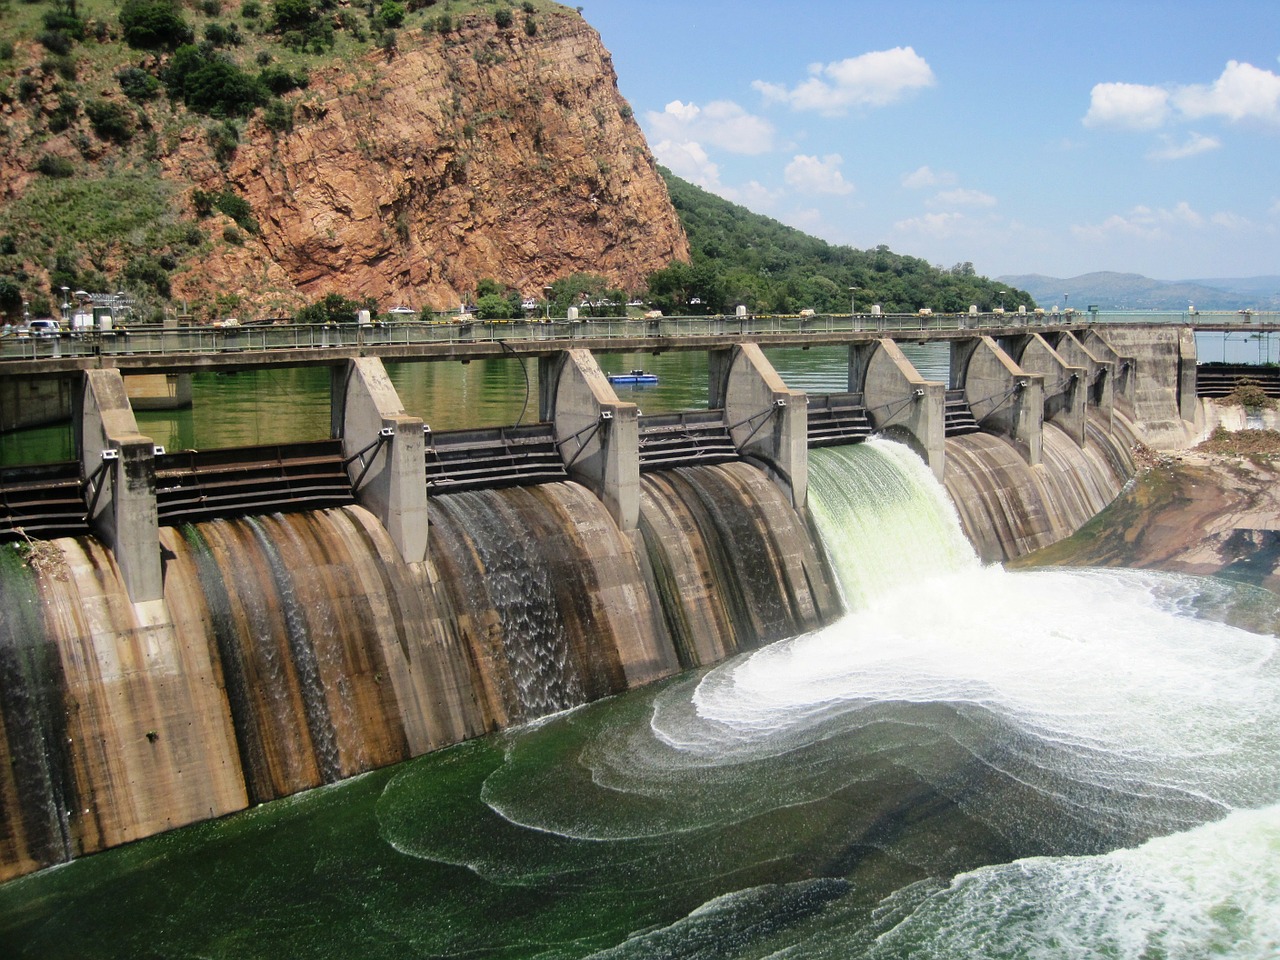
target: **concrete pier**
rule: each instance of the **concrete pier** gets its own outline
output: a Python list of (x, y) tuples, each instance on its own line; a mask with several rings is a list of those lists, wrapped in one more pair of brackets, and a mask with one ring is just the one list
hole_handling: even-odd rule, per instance
[(358, 502), (379, 518), (407, 563), (424, 561), (429, 537), (425, 472), (424, 420), (407, 414), (379, 358), (357, 358), (333, 370), (331, 389), (333, 435), (342, 439), (344, 457)]
[(1060, 427), (1083, 448), (1085, 442), (1086, 406), (1086, 367), (1071, 364), (1042, 337), (1037, 334), (1015, 339), (1017, 361), (1020, 367), (1029, 373), (1042, 375), (1044, 385), (1044, 419), (1054, 423)]
[(806, 504), (808, 480), (807, 398), (804, 392), (788, 388), (755, 343), (745, 343), (723, 350), (711, 351), (709, 355), (709, 404), (712, 409), (722, 409), (735, 445), (742, 456), (762, 463), (775, 482), (786, 492), (793, 506), (800, 508)]
[(1042, 428), (1044, 413), (1044, 376), (1023, 370), (991, 337), (982, 337), (953, 341), (951, 345), (951, 378), (953, 388), (962, 389), (974, 417), (985, 431), (1008, 437), (1029, 465), (1034, 466), (1041, 462)]
[(553, 422), (562, 457), (571, 476), (595, 492), (604, 504), (622, 532), (629, 533), (638, 528), (640, 491), (638, 413), (636, 404), (619, 401), (612, 387), (591, 353), (584, 349), (571, 349), (539, 360), (540, 408), (541, 420)]
[(121, 374), (115, 370), (86, 371), (79, 399), (80, 412), (76, 422), (82, 475), (88, 480), (89, 524), (113, 552), (131, 600), (136, 603), (163, 598), (163, 585), (155, 486), (155, 447), (152, 439), (139, 433)]
[(892, 339), (885, 338), (851, 345), (849, 356), (849, 391), (863, 394), (869, 418), (875, 431), (903, 440), (924, 458), (937, 478), (942, 480), (945, 463), (945, 433), (944, 410), (946, 384), (923, 378)]

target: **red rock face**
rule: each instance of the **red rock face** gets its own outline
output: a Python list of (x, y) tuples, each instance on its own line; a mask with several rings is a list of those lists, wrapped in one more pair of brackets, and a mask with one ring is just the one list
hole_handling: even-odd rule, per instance
[(538, 297), (544, 284), (577, 271), (599, 273), (626, 290), (640, 289), (647, 274), (689, 254), (688, 243), (641, 132), (618, 90), (612, 64), (596, 33), (576, 15), (541, 17), (536, 37), (517, 29), (499, 30), (490, 18), (472, 17), (448, 36), (406, 30), (394, 56), (380, 52), (313, 74), (309, 88), (291, 96), (296, 121), (292, 133), (273, 133), (258, 119), (250, 123), (225, 175), (209, 158), (206, 143), (194, 135), (166, 160), (167, 170), (208, 190), (224, 190), (226, 179), (251, 203), (262, 232), (239, 245), (224, 243), (214, 229), (214, 251), (196, 267), (174, 278), (175, 293), (194, 302), (233, 292), (242, 298), (246, 315), (285, 311), (331, 292), (412, 306), (448, 309), (486, 276)]

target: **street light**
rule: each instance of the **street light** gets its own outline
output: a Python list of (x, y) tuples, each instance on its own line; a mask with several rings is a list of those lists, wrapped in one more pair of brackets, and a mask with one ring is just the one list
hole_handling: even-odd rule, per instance
[(856, 300), (856, 292), (860, 289), (856, 286), (850, 286), (849, 289), (851, 296), (851, 318), (856, 312), (855, 306)]
[(61, 290), (63, 294), (63, 301), (61, 306), (63, 321), (69, 323), (69, 316), (70, 306), (68, 298), (68, 294), (70, 289), (68, 286), (61, 286)]
[(1002, 313), (1004, 310), (1004, 298), (1006, 291), (1002, 290), (998, 290), (998, 295), (1000, 303), (1000, 309)]
[(550, 316), (549, 312), (550, 308), (551, 293), (553, 288), (550, 284), (543, 287), (545, 296), (544, 298), (546, 314), (545, 314), (547, 322), (549, 322)]

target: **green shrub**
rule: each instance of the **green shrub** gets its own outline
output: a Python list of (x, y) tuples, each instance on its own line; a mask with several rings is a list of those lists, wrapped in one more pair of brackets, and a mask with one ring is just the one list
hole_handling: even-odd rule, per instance
[(384, 0), (379, 11), (379, 18), (384, 27), (393, 29), (402, 26), (406, 16), (406, 9), (404, 5), (396, 0)]
[(216, 48), (232, 46), (238, 46), (243, 42), (237, 24), (224, 25), (220, 23), (214, 22), (206, 25), (205, 30), (205, 38), (206, 42)]
[(261, 16), (261, 4), (256, 0), (244, 0), (240, 8), (240, 14), (244, 19), (255, 20)]
[(42, 155), (37, 163), (36, 168), (43, 175), (57, 179), (65, 179), (74, 176), (76, 172), (76, 165), (68, 158), (46, 153)]
[(191, 42), (194, 34), (172, 0), (124, 0), (120, 14), (120, 22), (124, 38), (131, 47), (143, 49), (172, 49)]
[(39, 34), (38, 41), (48, 50), (52, 53), (62, 55), (69, 54), (74, 44), (73, 40), (65, 33), (59, 30), (46, 30)]
[(270, 101), (263, 113), (263, 121), (268, 129), (281, 133), (287, 133), (292, 131), (294, 124), (294, 108), (292, 104), (278, 99)]
[(136, 131), (137, 123), (134, 113), (125, 105), (116, 101), (96, 99), (85, 102), (85, 111), (95, 132), (100, 138), (126, 144), (133, 136)]
[(372, 315), (377, 313), (377, 302), (371, 298), (367, 298), (363, 301), (354, 301), (335, 293), (330, 293), (320, 300), (301, 309), (295, 316), (295, 322), (309, 324), (333, 323), (344, 324), (354, 324), (357, 319), (357, 312), (361, 309), (368, 309)]
[(117, 80), (125, 96), (132, 101), (140, 103), (152, 100), (159, 92), (161, 85), (157, 79), (146, 71), (138, 67), (125, 67), (116, 74)]
[(267, 67), (260, 72), (259, 80), (265, 88), (273, 94), (279, 96), (296, 89), (305, 89), (310, 79), (304, 69), (295, 74), (283, 68), (277, 67)]
[(268, 92), (257, 77), (248, 74), (230, 62), (215, 55), (207, 54), (195, 46), (185, 45), (176, 50), (165, 73), (164, 81), (172, 97), (183, 102), (193, 111), (217, 117), (246, 116), (268, 99)]
[(243, 245), (243, 237), (240, 231), (235, 226), (229, 225), (224, 228), (222, 236), (224, 240), (231, 245), (239, 246)]
[(131, 287), (142, 285), (149, 287), (162, 297), (167, 299), (171, 293), (169, 276), (164, 264), (156, 257), (149, 255), (141, 255), (129, 260), (123, 271), (123, 277)]
[(240, 141), (239, 130), (234, 123), (227, 121), (210, 127), (206, 133), (208, 141), (213, 151), (216, 160), (221, 164), (226, 165), (233, 158)]
[(253, 215), (251, 206), (248, 201), (228, 189), (213, 196), (213, 206), (218, 210), (235, 221), (237, 225), (249, 233), (257, 235), (259, 228)]
[(313, 9), (310, 0), (276, 0), (274, 7), (274, 26), (276, 30), (282, 32), (293, 29), (303, 30), (308, 27), (313, 19)]
[(43, 25), (46, 30), (62, 32), (72, 39), (78, 40), (85, 36), (85, 23), (72, 10), (72, 8), (60, 4), (45, 12), (42, 18)]
[(507, 9), (500, 9), (495, 12), (494, 18), (496, 25), (501, 29), (507, 29), (513, 24), (513, 16), (511, 11)]
[(537, 23), (531, 18), (527, 18), (524, 22), (524, 30), (527, 36), (534, 37), (537, 33)]
[(79, 102), (72, 94), (63, 92), (60, 96), (58, 106), (51, 112), (48, 122), (50, 131), (57, 133), (68, 129), (78, 116), (79, 110)]

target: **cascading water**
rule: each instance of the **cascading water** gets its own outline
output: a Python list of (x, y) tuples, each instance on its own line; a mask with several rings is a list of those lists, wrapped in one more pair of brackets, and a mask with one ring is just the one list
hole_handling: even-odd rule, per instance
[[(565, 630), (556, 610), (555, 592), (540, 543), (528, 536), (529, 526), (509, 497), (484, 491), (438, 497), (437, 538), (447, 545), (441, 551), (456, 557), (474, 555), (475, 565), (456, 567), (465, 583), (459, 602), (471, 600), (479, 611), (493, 611), (488, 645), (507, 668), (504, 685), (509, 689), (511, 716), (522, 721), (581, 704), (586, 698)], [(479, 624), (485, 614), (478, 611), (471, 619)]]
[(1218, 581), (1137, 571), (1059, 570), (1015, 574), (979, 564), (956, 537), (956, 524), (933, 477), (899, 447), (873, 442), (855, 450), (814, 450), (811, 502), (850, 607), (840, 622), (687, 675), (214, 824), (134, 845), (0, 887), (0, 948), (15, 956), (372, 956), (477, 955), (512, 958), (872, 958), (963, 957), (1274, 958), (1280, 941), (1280, 780), (1274, 746), (1280, 733), (1280, 670), (1273, 638), (1221, 623), (1275, 617), (1275, 596)]
[(62, 672), (55, 646), (44, 639), (39, 625), (41, 600), (27, 562), (14, 545), (0, 545), (0, 682), (0, 733), (8, 742), (9, 769), (0, 773), (0, 806), (3, 810), (7, 828), (0, 832), (0, 848), (11, 862), (28, 860), (38, 865), (65, 859), (73, 849), (67, 809), (75, 803), (73, 784), (65, 749), (66, 733), (61, 707)]

